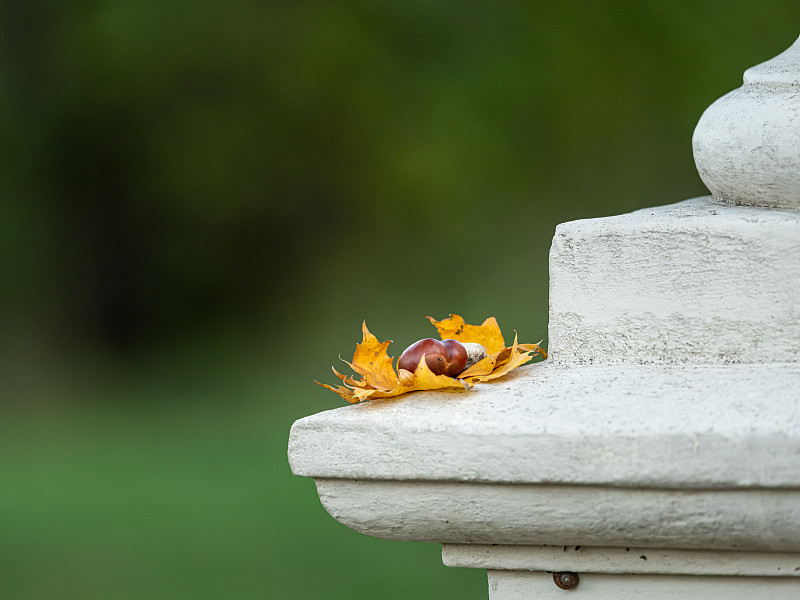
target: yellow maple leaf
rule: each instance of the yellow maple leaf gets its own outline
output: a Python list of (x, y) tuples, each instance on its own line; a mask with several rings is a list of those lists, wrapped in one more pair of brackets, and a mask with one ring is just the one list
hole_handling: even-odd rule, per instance
[(347, 363), (351, 368), (363, 377), (366, 384), (374, 388), (387, 391), (396, 388), (398, 384), (398, 377), (393, 367), (393, 358), (388, 356), (387, 349), (392, 340), (380, 343), (374, 335), (370, 333), (364, 320), (362, 324), (362, 332), (363, 338), (362, 343), (357, 345), (352, 363)]
[(535, 350), (531, 351), (525, 351), (519, 347), (516, 334), (512, 347), (503, 349), (496, 355), (492, 371), (488, 373), (477, 373), (469, 374), (469, 369), (458, 376), (473, 384), (476, 383), (489, 381), (503, 376), (514, 369), (533, 360), (535, 353), (540, 353), (545, 356), (544, 351), (538, 348), (538, 344), (528, 344), (525, 346), (536, 346)]
[(438, 322), (430, 316), (426, 317), (436, 328), (442, 339), (454, 339), (463, 343), (478, 343), (484, 346), (489, 355), (500, 351), (506, 347), (503, 336), (495, 318), (491, 317), (487, 319), (479, 326), (467, 325), (463, 318), (458, 315), (452, 315), (448, 318)]
[(455, 377), (434, 374), (429, 368), (423, 354), (413, 372), (403, 369), (396, 372), (393, 366), (393, 358), (388, 356), (387, 348), (391, 341), (380, 342), (368, 329), (365, 322), (362, 323), (362, 342), (357, 345), (352, 362), (345, 361), (361, 378), (346, 376), (333, 369), (334, 374), (341, 380), (343, 385), (333, 386), (318, 382), (321, 386), (335, 392), (348, 402), (353, 403), (382, 398), (389, 398), (417, 390), (469, 389), (475, 384), (493, 380), (530, 361), (538, 354), (546, 358), (546, 354), (539, 344), (518, 344), (516, 335), (512, 347), (506, 347), (501, 331), (494, 317), (487, 319), (479, 326), (468, 325), (459, 315), (452, 315), (447, 319), (438, 321), (428, 317), (437, 329), (442, 339), (453, 339), (463, 343), (480, 343), (487, 351), (487, 356)]

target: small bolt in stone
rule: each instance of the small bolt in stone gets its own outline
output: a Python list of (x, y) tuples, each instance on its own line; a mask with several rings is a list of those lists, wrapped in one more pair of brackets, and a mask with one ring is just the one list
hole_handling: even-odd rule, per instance
[(576, 588), (580, 580), (578, 574), (573, 572), (553, 572), (553, 578), (555, 583), (559, 588), (567, 590)]

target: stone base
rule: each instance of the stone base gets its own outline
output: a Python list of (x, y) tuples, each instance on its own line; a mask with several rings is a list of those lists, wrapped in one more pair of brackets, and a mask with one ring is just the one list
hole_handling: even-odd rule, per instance
[[(595, 600), (607, 600), (677, 598), (692, 600), (724, 599), (729, 600), (750, 600), (754, 598), (769, 598), (773, 600), (788, 600), (800, 597), (800, 553), (722, 552), (623, 547), (456, 545), (443, 545), (443, 562), (451, 567), (487, 568), (490, 600), (559, 599), (568, 593), (570, 598), (586, 597)], [(553, 573), (568, 572), (577, 574), (578, 585), (568, 590), (561, 589), (555, 584)]]
[(581, 573), (579, 586), (570, 590), (562, 590), (556, 586), (550, 573), (539, 571), (503, 571), (489, 570), (488, 574), (489, 590), (489, 600), (563, 600), (566, 594), (569, 599), (614, 600), (672, 599), (689, 600), (750, 600), (764, 598), (771, 600), (795, 600), (800, 597), (800, 580), (785, 578), (697, 576), (677, 576)]

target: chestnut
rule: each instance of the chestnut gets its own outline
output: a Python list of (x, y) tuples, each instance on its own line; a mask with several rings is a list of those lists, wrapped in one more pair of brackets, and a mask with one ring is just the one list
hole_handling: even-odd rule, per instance
[(431, 338), (427, 338), (418, 341), (407, 348), (398, 359), (398, 369), (404, 369), (411, 372), (415, 371), (423, 354), (424, 354), (428, 368), (436, 375), (456, 376), (466, 369), (468, 357), (467, 351), (463, 344), (455, 340), (438, 340)]
[(431, 338), (426, 338), (418, 341), (407, 348), (398, 359), (398, 369), (403, 369), (411, 372), (415, 371), (423, 354), (425, 355), (428, 368), (436, 375), (445, 375), (451, 377), (455, 377), (487, 356), (486, 348), (482, 344), (471, 342), (461, 342), (452, 339), (444, 340), (438, 340)]

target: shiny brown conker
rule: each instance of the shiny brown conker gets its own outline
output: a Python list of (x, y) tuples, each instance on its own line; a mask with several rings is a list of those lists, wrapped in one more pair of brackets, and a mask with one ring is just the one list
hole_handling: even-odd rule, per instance
[(403, 352), (398, 360), (398, 369), (404, 369), (411, 372), (415, 371), (422, 356), (425, 355), (425, 360), (428, 367), (434, 374), (454, 377), (461, 373), (466, 368), (468, 355), (466, 349), (460, 342), (451, 339), (445, 340), (438, 340), (431, 338), (427, 338), (418, 341), (411, 345)]

